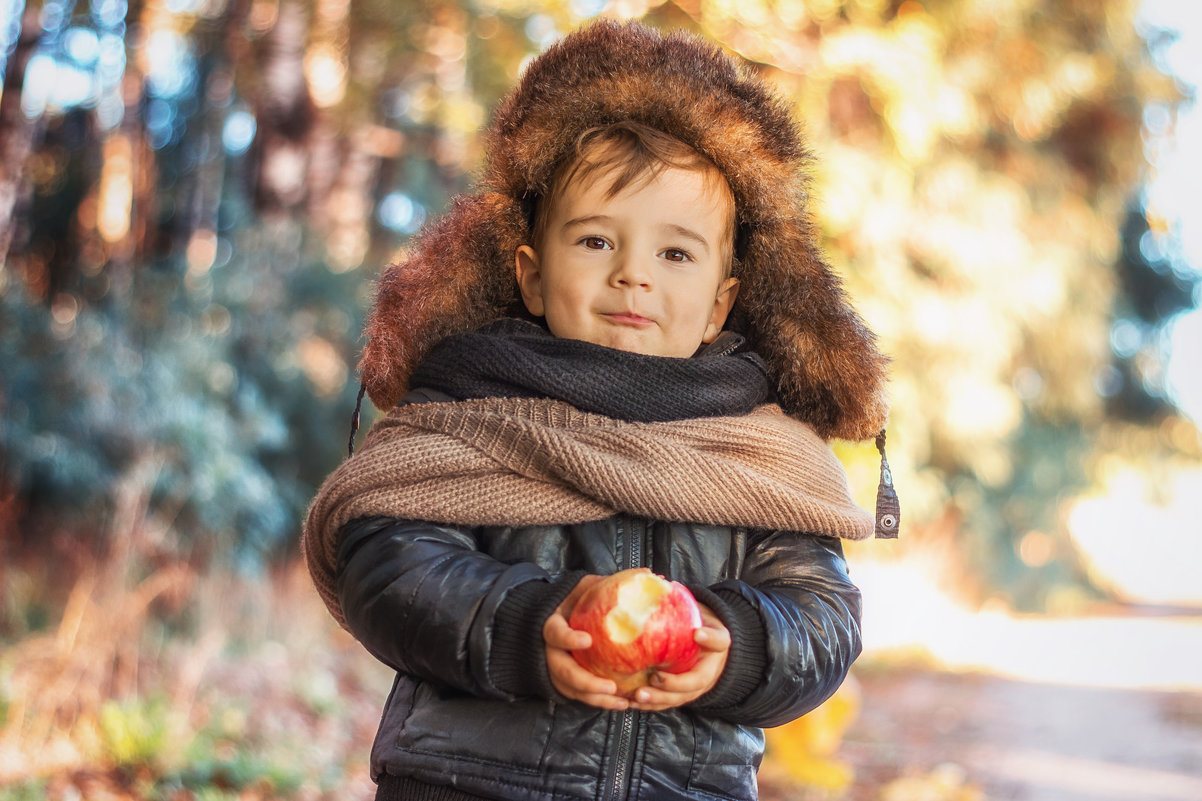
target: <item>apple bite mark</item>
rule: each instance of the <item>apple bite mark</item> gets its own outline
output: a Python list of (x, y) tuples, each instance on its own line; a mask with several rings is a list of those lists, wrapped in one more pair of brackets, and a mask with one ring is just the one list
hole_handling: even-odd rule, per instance
[(626, 644), (634, 641), (658, 607), (662, 598), (670, 589), (670, 584), (652, 573), (646, 573), (634, 577), (628, 582), (619, 587), (617, 603), (606, 617), (606, 629), (612, 641), (619, 644)]
[(661, 578), (645, 567), (621, 571), (594, 583), (575, 604), (569, 623), (571, 627), (589, 633), (592, 640), (590, 648), (571, 651), (577, 662), (594, 674), (615, 680), (620, 694), (630, 695), (640, 687), (646, 686), (658, 672), (683, 673), (696, 666), (700, 650), (693, 635), (702, 625), (700, 609), (689, 590), (681, 584)]

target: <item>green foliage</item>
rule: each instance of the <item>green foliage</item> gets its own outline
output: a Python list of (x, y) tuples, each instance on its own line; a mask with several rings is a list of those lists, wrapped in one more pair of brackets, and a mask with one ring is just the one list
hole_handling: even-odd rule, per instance
[(211, 754), (190, 757), (186, 768), (163, 776), (155, 784), (154, 798), (174, 799), (180, 790), (193, 791), (198, 798), (238, 798), (241, 791), (252, 787), (264, 791), (271, 797), (291, 797), (304, 783), (304, 776), (300, 769), (276, 765), (264, 758), (242, 753), (220, 756)]
[(107, 701), (101, 706), (98, 724), (100, 743), (105, 760), (118, 767), (125, 768), (158, 766), (170, 760), (169, 750), (171, 746), (169, 714), (169, 707), (161, 698), (148, 701), (132, 700), (119, 702), (114, 700)]
[(43, 801), (46, 797), (46, 780), (34, 780), (22, 781), (5, 786), (0, 786), (0, 801)]
[(234, 793), (254, 787), (271, 797), (289, 797), (299, 789), (305, 780), (307, 766), (296, 762), (290, 764), (277, 748), (261, 749), (247, 738), (241, 725), (229, 725), (229, 715), (216, 714), (212, 722), (196, 732), (175, 767), (160, 774), (155, 781), (155, 798), (173, 799), (181, 789), (196, 793), (198, 798), (225, 798), (224, 793)]
[(963, 530), (970, 538), (964, 549), (967, 563), (977, 575), (988, 576), (993, 585), (1004, 588), (1015, 606), (1024, 610), (1047, 609), (1050, 600), (1067, 587), (1089, 588), (1079, 563), (1068, 543), (1057, 535), (1060, 502), (1087, 488), (1089, 479), (1080, 468), (1094, 445), (1087, 431), (1079, 423), (1053, 423), (1034, 419), (1026, 421), (1009, 441), (1007, 451), (1012, 463), (997, 479), (984, 483), (978, 475), (954, 475), (950, 482), (954, 502), (960, 509), (985, 511), (965, 523)]
[(241, 797), (237, 792), (225, 790), (209, 786), (201, 788), (196, 792), (196, 801), (236, 801)]
[[(338, 460), (355, 387), (318, 397), (296, 360), (297, 343), (312, 336), (346, 341), (346, 331), (361, 324), (357, 296), (362, 280), (332, 274), (318, 266), (294, 282), (279, 281), (279, 299), (266, 308), (255, 293), (262, 285), (242, 258), (214, 268), (206, 284), (191, 289), (180, 275), (153, 273), (145, 276), (128, 303), (102, 302), (77, 309), (67, 324), (60, 322), (63, 311), (32, 303), (18, 284), (0, 293), (0, 397), (5, 412), (0, 421), (3, 479), (37, 508), (53, 508), (82, 520), (105, 519), (122, 482), (143, 482), (149, 491), (151, 510), (171, 518), (185, 545), (206, 540), (221, 543), (250, 565), (291, 538), (307, 501), (326, 470)], [(349, 346), (334, 358), (350, 360)]]
[(124, 770), (141, 770), (152, 788), (152, 798), (174, 799), (182, 789), (194, 793), (199, 798), (223, 798), (249, 788), (255, 788), (273, 797), (289, 797), (304, 784), (307, 764), (284, 764), (285, 756), (277, 748), (259, 749), (238, 731), (231, 731), (218, 720), (192, 734), (181, 734), (171, 716), (177, 713), (163, 697), (156, 697), (148, 700), (107, 701), (101, 706), (98, 727), (102, 762)]
[(1128, 209), (1121, 228), (1122, 244), (1116, 266), (1120, 292), (1114, 301), (1113, 352), (1112, 369), (1105, 377), (1102, 388), (1107, 397), (1107, 412), (1115, 418), (1140, 423), (1163, 420), (1177, 411), (1167, 398), (1164, 383), (1164, 337), (1167, 325), (1177, 313), (1192, 309), (1201, 297), (1202, 275), (1185, 264), (1179, 237), (1153, 231), (1144, 204), (1138, 203)]

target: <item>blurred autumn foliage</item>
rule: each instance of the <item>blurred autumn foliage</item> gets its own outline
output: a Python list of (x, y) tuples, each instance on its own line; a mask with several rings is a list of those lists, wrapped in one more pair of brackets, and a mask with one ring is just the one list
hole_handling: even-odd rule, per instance
[[(89, 6), (57, 1), (9, 8), (0, 183), (3, 382), (0, 463), (21, 524), (4, 537), (9, 547), (40, 539), (44, 528), (71, 528), (71, 539), (101, 536), (94, 522), (111, 514), (113, 488), (134, 475), (147, 483), (149, 514), (170, 516), (172, 537), (163, 547), (189, 555), (233, 552), (250, 561), (287, 551), (311, 489), (339, 459), (354, 391), (357, 338), (373, 275), (403, 249), (406, 238), (468, 183), (481, 158), (475, 134), (530, 54), (604, 4), (494, 0), (424, 3), (246, 0), (98, 0)], [(609, 11), (700, 32), (728, 46), (793, 99), (817, 155), (813, 194), (830, 256), (895, 361), (893, 444), (910, 533), (954, 529), (980, 585), (1037, 606), (1049, 587), (1080, 582), (1058, 505), (1089, 484), (1100, 448), (1198, 455), (1197, 432), (1165, 402), (1154, 328), (1193, 300), (1189, 273), (1148, 262), (1148, 235), (1172, 253), (1171, 228), (1140, 202), (1150, 107), (1171, 115), (1183, 90), (1153, 66), (1131, 2), (766, 2), (698, 2), (619, 2)], [(870, 456), (845, 448), (857, 486), (872, 487)], [(1022, 559), (1021, 539), (1035, 531), (1057, 558)], [(1119, 319), (1133, 334), (1117, 352), (1110, 333)]]
[[(1099, 591), (1076, 556), (1067, 505), (1125, 464), (1155, 476), (1201, 457), (1197, 424), (1176, 409), (1165, 387), (1161, 331), (1173, 314), (1196, 305), (1198, 278), (1181, 257), (1169, 211), (1148, 206), (1141, 190), (1158, 143), (1191, 90), (1157, 69), (1154, 54), (1167, 34), (1139, 22), (1135, 0), (561, 0), (9, 0), (0, 12), (0, 638), (15, 641), (87, 606), (78, 588), (104, 564), (146, 595), (131, 621), (138, 628), (185, 605), (153, 581), (167, 569), (191, 576), (218, 561), (252, 572), (288, 565), (306, 500), (344, 454), (361, 326), (374, 275), (470, 181), (482, 158), (476, 133), (530, 54), (599, 12), (688, 29), (717, 41), (783, 90), (806, 126), (816, 158), (812, 194), (828, 253), (894, 362), (890, 455), (903, 499), (905, 538), (952, 543), (966, 591), (1032, 608), (1073, 604)], [(837, 445), (866, 506), (877, 481), (872, 447)], [(0, 731), (12, 705), (0, 683)]]

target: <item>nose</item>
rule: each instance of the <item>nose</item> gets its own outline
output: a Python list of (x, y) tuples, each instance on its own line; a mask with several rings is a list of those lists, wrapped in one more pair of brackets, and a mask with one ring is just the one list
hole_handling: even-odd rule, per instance
[(610, 284), (616, 288), (650, 288), (652, 281), (652, 275), (651, 271), (642, 259), (632, 254), (624, 254), (618, 258), (610, 277)]

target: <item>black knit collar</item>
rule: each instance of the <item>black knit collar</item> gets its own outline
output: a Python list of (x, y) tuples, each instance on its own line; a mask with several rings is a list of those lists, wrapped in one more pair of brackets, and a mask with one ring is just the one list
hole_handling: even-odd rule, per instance
[(410, 387), (432, 389), (460, 400), (490, 397), (545, 397), (564, 401), (582, 410), (633, 422), (654, 422), (702, 417), (742, 415), (768, 400), (771, 394), (763, 362), (757, 354), (747, 351), (742, 336), (727, 331), (690, 359), (637, 354), (577, 340), (556, 337), (534, 322), (505, 317), (474, 331), (451, 335), (437, 344), (411, 376)]

